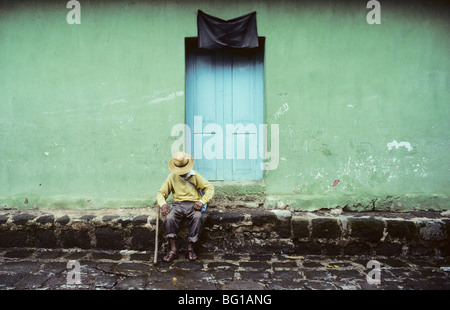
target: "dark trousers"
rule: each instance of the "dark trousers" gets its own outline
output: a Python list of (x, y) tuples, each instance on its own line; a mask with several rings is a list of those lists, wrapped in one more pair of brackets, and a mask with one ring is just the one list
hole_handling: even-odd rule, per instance
[(202, 228), (202, 212), (193, 209), (195, 202), (190, 202), (186, 201), (180, 202), (174, 201), (171, 209), (169, 213), (166, 218), (166, 223), (167, 238), (177, 238), (178, 230), (182, 221), (186, 219), (188, 221), (189, 229), (189, 236), (188, 241), (194, 243), (198, 241)]

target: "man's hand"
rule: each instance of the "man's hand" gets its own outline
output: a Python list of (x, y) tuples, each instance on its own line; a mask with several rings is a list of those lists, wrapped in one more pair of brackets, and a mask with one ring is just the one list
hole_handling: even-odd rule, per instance
[(204, 204), (202, 203), (204, 202), (198, 201), (197, 201), (194, 206), (194, 209), (198, 211), (200, 211), (202, 208)]
[(166, 203), (162, 205), (160, 209), (161, 211), (161, 216), (166, 216), (169, 212), (169, 205)]

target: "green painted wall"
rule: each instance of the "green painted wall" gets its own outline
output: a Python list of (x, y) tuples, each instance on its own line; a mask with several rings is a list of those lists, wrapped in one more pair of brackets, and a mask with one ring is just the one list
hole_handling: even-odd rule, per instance
[(184, 122), (184, 37), (196, 37), (196, 13), (198, 9), (226, 20), (256, 10), (259, 35), (266, 37), (265, 72), (265, 123), (280, 125), (279, 169), (264, 172), (264, 183), (268, 207), (279, 203), (302, 209), (350, 205), (358, 209), (449, 209), (449, 117), (450, 51), (448, 6), (439, 1), (403, 2), (381, 1), (381, 25), (368, 25), (366, 1), (81, 1), (81, 25), (68, 25), (66, 1), (33, 2), (17, 1), (1, 2), (0, 10), (0, 206), (78, 208), (141, 206), (154, 203), (156, 192), (168, 173), (167, 164), (171, 146), (177, 137), (171, 137), (172, 125)]

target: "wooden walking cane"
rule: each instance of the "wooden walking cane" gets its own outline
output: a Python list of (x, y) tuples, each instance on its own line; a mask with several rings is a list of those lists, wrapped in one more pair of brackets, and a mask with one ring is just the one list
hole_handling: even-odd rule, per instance
[(156, 228), (155, 235), (155, 246), (154, 261), (154, 265), (158, 264), (157, 263), (158, 248), (158, 244), (159, 226), (159, 221), (160, 209), (158, 205), (157, 210)]

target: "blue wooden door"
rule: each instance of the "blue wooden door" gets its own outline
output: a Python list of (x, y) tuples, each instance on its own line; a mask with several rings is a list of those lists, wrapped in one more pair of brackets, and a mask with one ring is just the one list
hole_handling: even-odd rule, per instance
[(186, 123), (191, 130), (191, 148), (187, 147), (195, 158), (195, 168), (206, 178), (210, 180), (233, 180), (238, 181), (261, 180), (262, 176), (259, 137), (259, 126), (263, 121), (263, 41), (260, 48), (248, 50), (235, 49), (205, 50), (196, 49), (196, 39), (186, 39)]

